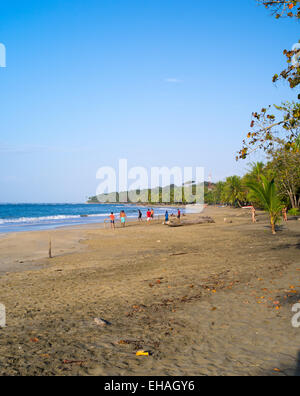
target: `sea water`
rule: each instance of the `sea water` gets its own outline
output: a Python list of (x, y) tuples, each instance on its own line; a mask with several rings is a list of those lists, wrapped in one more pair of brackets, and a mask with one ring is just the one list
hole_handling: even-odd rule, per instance
[[(71, 226), (83, 224), (99, 223), (103, 223), (105, 219), (108, 219), (111, 212), (114, 212), (116, 216), (124, 209), (129, 220), (137, 219), (138, 215), (138, 208), (142, 211), (144, 219), (148, 208), (134, 205), (110, 204), (0, 204), (0, 233), (53, 229), (58, 227)], [(172, 213), (176, 214), (176, 208), (158, 207), (154, 208), (155, 215), (163, 216), (167, 209), (170, 215)]]

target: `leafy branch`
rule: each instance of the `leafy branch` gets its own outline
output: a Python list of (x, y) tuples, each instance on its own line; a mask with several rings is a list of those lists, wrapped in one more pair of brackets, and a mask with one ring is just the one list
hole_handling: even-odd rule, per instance
[[(286, 102), (279, 106), (274, 105), (274, 109), (281, 114), (276, 116), (271, 110), (272, 106), (268, 106), (268, 108), (264, 108), (259, 112), (252, 113), (251, 129), (243, 143), (243, 147), (238, 153), (236, 159), (244, 159), (254, 152), (261, 149), (269, 153), (274, 147), (275, 141), (280, 132), (288, 145), (296, 145), (299, 137), (300, 119), (300, 104), (295, 102), (291, 103)], [(283, 52), (287, 62), (288, 67), (279, 74), (273, 75), (273, 82), (276, 83), (279, 79), (286, 80), (289, 84), (290, 88), (295, 89), (300, 85), (300, 40), (290, 51), (286, 50)], [(260, 4), (264, 5), (267, 9), (271, 10), (277, 19), (284, 17), (288, 17), (300, 19), (300, 0), (275, 0), (271, 1), (261, 0), (257, 0)], [(300, 99), (299, 93), (297, 98)]]

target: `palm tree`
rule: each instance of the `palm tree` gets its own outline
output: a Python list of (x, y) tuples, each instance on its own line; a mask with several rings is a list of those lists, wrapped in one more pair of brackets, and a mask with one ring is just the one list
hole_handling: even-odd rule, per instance
[(277, 194), (275, 183), (274, 179), (268, 180), (264, 175), (260, 175), (261, 182), (255, 181), (249, 182), (245, 185), (255, 194), (255, 196), (261, 204), (265, 210), (269, 213), (272, 232), (275, 236), (276, 232), (276, 225), (279, 219), (282, 208), (282, 204)]
[(214, 204), (218, 204), (223, 203), (222, 198), (224, 186), (225, 186), (225, 182), (220, 181), (216, 183), (212, 192), (213, 198), (213, 202)]
[(265, 164), (262, 162), (254, 162), (250, 164), (250, 169), (248, 174), (251, 178), (255, 178), (258, 181), (262, 179), (260, 178), (261, 174), (263, 174), (265, 168)]
[(242, 180), (239, 176), (232, 176), (227, 178), (223, 189), (222, 198), (223, 201), (230, 204), (230, 205), (234, 205), (238, 204), (241, 208), (241, 203), (245, 201), (245, 192), (243, 187)]
[[(265, 172), (265, 164), (262, 162), (251, 162), (249, 168), (248, 172), (243, 178), (243, 184), (247, 189), (247, 185), (250, 181), (250, 183), (255, 182), (261, 182), (261, 175), (266, 173)], [(254, 193), (250, 190), (251, 191), (247, 191), (247, 202), (258, 203)]]

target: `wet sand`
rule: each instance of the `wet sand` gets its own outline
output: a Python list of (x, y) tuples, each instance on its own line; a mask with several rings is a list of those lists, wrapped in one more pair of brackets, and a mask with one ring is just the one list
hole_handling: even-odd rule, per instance
[(85, 232), (79, 227), (74, 228), (63, 228), (47, 231), (21, 232), (0, 235), (0, 276), (8, 272), (17, 272), (32, 269), (42, 268), (45, 264), (43, 259), (47, 258), (49, 249), (49, 240), (51, 239), (53, 254), (57, 256), (81, 250), (85, 247), (81, 242), (85, 239)]
[[(95, 226), (42, 232), (9, 235), (0, 239), (0, 301), (7, 308), (7, 327), (0, 330), (0, 374), (5, 375), (268, 375), (300, 375), (300, 328), (292, 328), (292, 306), (300, 300), (300, 221), (293, 221), (283, 226), (275, 237), (271, 234), (265, 215), (260, 214), (258, 223), (253, 225), (248, 211), (223, 208), (208, 208), (204, 214), (214, 218), (217, 223), (173, 228), (158, 223), (137, 225), (132, 223), (125, 229), (110, 230)], [(53, 241), (53, 260), (46, 259), (49, 235)], [(139, 348), (152, 352), (150, 357), (136, 357), (135, 353)], [(97, 326), (94, 318), (102, 318), (110, 322), (110, 326)]]

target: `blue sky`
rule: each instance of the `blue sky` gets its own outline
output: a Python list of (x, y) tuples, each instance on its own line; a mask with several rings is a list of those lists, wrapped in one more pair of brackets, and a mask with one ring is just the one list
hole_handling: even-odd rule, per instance
[(212, 2), (193, 0), (36, 0), (2, 0), (0, 4), (0, 40), (7, 48), (7, 68), (0, 68), (0, 167), (0, 202), (82, 202), (97, 189), (96, 171), (101, 166), (116, 166), (119, 158), (127, 158), (130, 166), (204, 166), (207, 174), (212, 173), (214, 181), (233, 174), (242, 174), (247, 167), (247, 163), (235, 161), (235, 154), (249, 128), (251, 112), (269, 104), (278, 103), (283, 99), (296, 99), (292, 91), (284, 84), (272, 85), (272, 75), (285, 67), (282, 49), (289, 48), (299, 39), (299, 25), (289, 20), (276, 20), (253, 0), (216, 0)]

